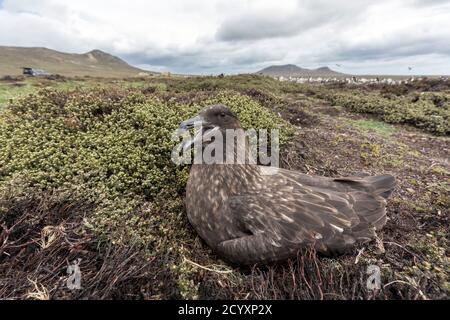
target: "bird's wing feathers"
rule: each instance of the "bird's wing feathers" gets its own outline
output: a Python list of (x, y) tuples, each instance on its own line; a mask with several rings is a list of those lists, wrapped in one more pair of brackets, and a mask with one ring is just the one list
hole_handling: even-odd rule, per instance
[(341, 237), (345, 230), (349, 230), (360, 223), (360, 218), (355, 213), (353, 208), (354, 200), (351, 195), (333, 193), (327, 194), (309, 189), (293, 189), (286, 193), (284, 189), (278, 189), (271, 192), (236, 196), (229, 199), (229, 205), (234, 215), (242, 220), (247, 229), (253, 234), (261, 233), (273, 240), (274, 244), (280, 245), (284, 243), (301, 244), (313, 244), (317, 242), (328, 242), (337, 237)]
[(332, 191), (332, 190), (341, 192), (362, 191), (373, 193), (380, 195), (385, 196), (385, 193), (390, 193), (396, 187), (396, 181), (394, 177), (390, 175), (369, 176), (366, 174), (361, 173), (356, 176), (331, 178), (304, 174), (296, 171), (292, 171), (284, 169), (267, 167), (260, 167), (261, 172), (265, 175), (264, 181), (269, 185), (282, 185), (289, 184), (302, 187), (306, 186), (322, 188)]
[[(309, 186), (282, 173), (272, 176), (268, 176), (258, 189), (252, 190), (245, 194), (236, 195), (229, 198), (228, 205), (234, 217), (241, 221), (249, 236), (232, 240), (226, 241), (219, 246), (219, 250), (225, 255), (238, 252), (241, 260), (253, 261), (271, 260), (275, 257), (282, 258), (291, 254), (293, 250), (310, 245), (323, 252), (340, 251), (354, 244), (356, 240), (365, 240), (375, 237), (375, 230), (382, 226), (386, 222), (385, 209), (386, 200), (376, 194), (351, 188), (344, 192), (340, 192), (326, 187), (326, 181), (319, 182), (319, 186)], [(338, 183), (329, 178), (328, 183)]]
[(229, 208), (234, 216), (241, 221), (248, 236), (225, 241), (218, 245), (217, 250), (230, 261), (242, 264), (250, 264), (258, 262), (280, 260), (288, 257), (303, 247), (313, 247), (322, 252), (327, 252), (344, 249), (355, 242), (355, 238), (351, 234), (350, 230), (360, 224), (360, 219), (352, 210), (352, 200), (337, 194), (326, 195), (320, 192), (309, 190), (292, 189), (287, 192), (281, 188), (276, 191), (256, 194), (249, 194), (231, 197), (228, 201)]

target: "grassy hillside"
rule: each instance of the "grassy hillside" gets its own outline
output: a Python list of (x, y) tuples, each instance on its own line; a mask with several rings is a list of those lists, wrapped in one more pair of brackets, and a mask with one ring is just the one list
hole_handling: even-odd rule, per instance
[[(253, 299), (446, 299), (450, 295), (449, 272), (450, 268), (448, 231), (450, 199), (447, 129), (431, 134), (426, 127), (404, 124), (388, 124), (377, 113), (366, 114), (368, 105), (358, 108), (335, 104), (326, 92), (346, 94), (351, 88), (340, 89), (278, 82), (265, 77), (241, 76), (220, 78), (158, 78), (148, 79), (55, 81), (42, 79), (27, 80), (24, 86), (29, 94), (10, 101), (0, 114), (0, 299), (122, 298), (127, 299), (210, 298)], [(203, 106), (218, 102), (225, 103), (237, 113), (245, 127), (282, 128), (282, 167), (307, 173), (330, 176), (349, 175), (363, 171), (373, 174), (390, 173), (397, 177), (399, 184), (388, 204), (388, 222), (376, 241), (358, 246), (345, 255), (334, 257), (322, 257), (308, 250), (283, 263), (242, 268), (228, 264), (215, 255), (200, 239), (188, 222), (183, 206), (184, 190), (189, 167), (177, 167), (170, 160), (171, 134), (181, 120), (193, 115)], [(81, 258), (82, 290), (67, 290), (67, 263)], [(404, 97), (435, 89), (439, 91), (436, 108), (448, 107), (448, 88), (440, 84), (439, 88), (418, 85), (400, 94)], [(366, 289), (367, 265), (381, 266), (382, 288), (378, 292)], [(387, 89), (367, 87), (367, 91), (383, 100)], [(424, 116), (434, 120), (436, 111), (430, 107)]]
[(44, 48), (5, 47), (0, 45), (0, 77), (7, 75), (15, 76), (22, 74), (22, 67), (30, 67), (38, 69), (42, 69), (52, 74), (59, 74), (65, 76), (82, 76), (105, 77), (122, 77), (135, 76), (142, 72), (148, 72), (131, 66), (119, 58), (99, 50), (95, 50), (82, 54), (74, 54), (64, 53)]

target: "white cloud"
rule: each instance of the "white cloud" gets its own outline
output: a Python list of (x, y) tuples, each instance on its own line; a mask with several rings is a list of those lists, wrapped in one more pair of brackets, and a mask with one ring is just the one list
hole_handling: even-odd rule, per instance
[(293, 63), (306, 67), (341, 64), (345, 72), (376, 73), (405, 73), (410, 64), (425, 74), (450, 74), (450, 5), (447, 1), (403, 0), (384, 0), (375, 2), (366, 0), (306, 0), (302, 1), (290, 0), (269, 1), (265, 0), (190, 0), (147, 1), (143, 0), (79, 0), (75, 1), (51, 0), (32, 1), (22, 0), (5, 0), (0, 3), (0, 45), (43, 46), (63, 51), (83, 52), (96, 48), (121, 56), (134, 64), (159, 70), (192, 73), (247, 72), (272, 64)]

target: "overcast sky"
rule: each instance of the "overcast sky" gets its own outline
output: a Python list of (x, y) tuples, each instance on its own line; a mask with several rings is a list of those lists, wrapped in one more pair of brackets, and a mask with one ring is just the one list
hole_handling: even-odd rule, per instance
[(269, 65), (291, 63), (310, 68), (326, 65), (338, 71), (362, 74), (450, 74), (450, 0), (336, 0), (332, 1), (318, 0), (166, 0), (162, 1), (136, 0), (0, 0), (0, 45), (19, 46), (41, 46), (67, 52), (82, 53), (96, 48), (119, 56), (134, 65), (151, 70), (201, 74), (254, 72)]

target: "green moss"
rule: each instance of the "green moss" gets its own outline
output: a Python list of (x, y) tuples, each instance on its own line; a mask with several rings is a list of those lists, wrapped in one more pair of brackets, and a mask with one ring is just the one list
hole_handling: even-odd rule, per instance
[(373, 143), (362, 143), (360, 147), (361, 151), (360, 152), (360, 156), (363, 162), (367, 165), (369, 165), (377, 163), (380, 156), (381, 148), (383, 147), (379, 144)]
[(426, 279), (434, 282), (441, 288), (447, 291), (447, 294), (450, 293), (449, 286), (450, 259), (446, 254), (446, 249), (448, 246), (448, 241), (446, 238), (446, 234), (441, 232), (430, 232), (425, 235), (425, 237), (416, 239), (411, 244), (412, 248), (423, 255), (424, 259), (419, 260), (413, 265), (406, 269), (406, 273), (409, 275), (419, 279)]
[[(400, 123), (409, 124), (427, 131), (437, 134), (445, 135), (450, 133), (450, 94), (446, 92), (434, 93), (425, 93), (415, 97), (414, 99), (408, 96), (384, 96), (377, 92), (368, 92), (356, 90), (330, 90), (326, 91), (318, 89), (317, 94), (321, 97), (327, 100), (333, 105), (342, 106), (354, 112), (379, 115), (382, 120), (388, 123)], [(386, 132), (387, 129), (381, 129), (381, 132)], [(370, 124), (371, 128), (376, 130), (372, 124)], [(366, 128), (368, 124), (363, 124)]]
[(29, 93), (30, 93), (36, 89), (32, 87), (29, 83), (22, 82), (16, 83), (14, 83), (0, 82), (0, 110), (4, 107), (11, 101)]
[(439, 166), (434, 166), (430, 168), (430, 171), (435, 174), (441, 175), (448, 176), (450, 175), (450, 171), (448, 170), (444, 167), (437, 165)]
[(353, 121), (353, 125), (358, 128), (364, 131), (373, 132), (374, 132), (382, 136), (388, 137), (389, 136), (395, 132), (395, 128), (390, 125), (380, 121), (370, 120), (356, 120), (358, 121)]

